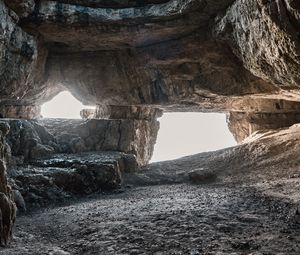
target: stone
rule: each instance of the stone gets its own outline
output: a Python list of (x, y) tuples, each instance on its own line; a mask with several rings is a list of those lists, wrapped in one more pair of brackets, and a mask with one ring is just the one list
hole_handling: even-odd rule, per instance
[(35, 5), (35, 1), (33, 0), (5, 0), (5, 4), (10, 8), (13, 10), (22, 18), (29, 16), (34, 10)]
[(163, 112), (162, 110), (157, 108), (144, 106), (128, 106), (106, 105), (98, 105), (95, 110), (94, 115), (93, 117), (99, 119), (125, 119), (146, 120), (151, 121), (156, 119), (162, 116)]
[(0, 106), (0, 114), (1, 118), (8, 118), (27, 119), (37, 119), (41, 117), (40, 113), (41, 109), (41, 107), (39, 106), (19, 106), (13, 105), (15, 106), (6, 105), (2, 105), (4, 106)]
[(30, 159), (36, 159), (45, 158), (50, 156), (54, 153), (54, 149), (50, 146), (39, 144), (38, 144), (31, 148), (30, 153)]
[(22, 195), (18, 190), (13, 190), (13, 193), (14, 201), (18, 209), (19, 210), (25, 212), (26, 212), (26, 204)]
[(74, 153), (83, 152), (87, 150), (87, 148), (86, 148), (84, 140), (79, 137), (78, 138), (74, 138), (70, 141), (70, 145), (69, 145), (72, 152)]
[(190, 179), (193, 183), (198, 184), (205, 184), (215, 182), (217, 178), (217, 175), (211, 171), (206, 170), (202, 169), (197, 169), (188, 173)]
[[(226, 40), (238, 58), (242, 61), (243, 65), (255, 75), (276, 84), (283, 86), (299, 86), (300, 79), (299, 72), (299, 54), (300, 50), (299, 33), (299, 25), (300, 19), (296, 13), (299, 13), (299, 5), (295, 5), (294, 1), (274, 1), (252, 0), (248, 1), (244, 0), (238, 0), (228, 9), (225, 15), (217, 24), (215, 28), (215, 32), (222, 40)], [(295, 18), (288, 18), (293, 15)]]
[(10, 130), (10, 125), (6, 122), (0, 122), (0, 131), (1, 131), (3, 136), (9, 135), (8, 134)]
[(261, 131), (274, 130), (288, 127), (300, 122), (300, 113), (296, 112), (278, 113), (260, 113), (238, 112), (230, 112), (227, 117), (227, 121), (229, 129), (235, 138), (238, 143), (242, 143), (245, 139), (257, 131)]
[(12, 230), (15, 222), (16, 216), (16, 206), (13, 200), (13, 195), (10, 186), (8, 186), (7, 179), (6, 165), (4, 161), (0, 159), (0, 222), (1, 226), (0, 237), (0, 244), (5, 246), (8, 245), (12, 238)]
[(80, 111), (80, 115), (82, 119), (90, 119), (94, 118), (95, 113), (95, 109), (84, 109)]
[(81, 120), (48, 120), (44, 119), (39, 121), (40, 124), (47, 128), (52, 135), (56, 137), (56, 141), (60, 148), (62, 149), (61, 152), (71, 152), (75, 153), (85, 151), (118, 151), (132, 154), (136, 156), (136, 159), (139, 165), (144, 165), (148, 163), (152, 156), (153, 151), (159, 127), (159, 123), (155, 118), (151, 121), (146, 120), (128, 119), (93, 119), (85, 121)]
[[(26, 166), (22, 165), (17, 166), (10, 178), (14, 180), (15, 200), (19, 208), (23, 208), (26, 204), (26, 208), (36, 207), (36, 205), (42, 206), (46, 206), (50, 203), (60, 203), (72, 197), (87, 195), (97, 192), (113, 190), (120, 188), (122, 183), (124, 173), (135, 172), (137, 169), (137, 163), (135, 159), (132, 155), (118, 152), (87, 152), (78, 154), (56, 154), (44, 159), (31, 160)], [(25, 201), (23, 204), (22, 197)]]
[[(2, 16), (7, 18), (2, 20), (3, 34), (2, 51), (7, 58), (1, 58), (3, 65), (0, 80), (6, 90), (1, 91), (0, 104), (11, 109), (37, 107), (49, 100), (61, 91), (67, 89), (85, 104), (119, 108), (108, 114), (113, 118), (124, 118), (124, 109), (154, 106), (169, 111), (232, 111), (247, 107), (251, 98), (252, 102), (249, 108), (257, 106), (256, 101), (270, 101), (274, 100), (291, 101), (297, 104), (299, 81), (297, 74), (299, 44), (298, 40), (299, 8), (295, 1), (271, 3), (260, 0), (251, 0), (251, 2), (229, 0), (223, 1), (174, 0), (170, 1), (75, 1), (39, 1), (32, 13), (34, 1), (30, 0), (25, 1), (13, 0), (1, 5)], [(26, 118), (32, 118), (38, 115), (37, 111), (27, 114)], [(255, 28), (244, 34), (244, 27)], [(18, 13), (20, 21), (12, 14), (13, 10)], [(265, 45), (264, 51), (260, 51), (257, 45)], [(105, 114), (98, 108), (98, 116)], [(13, 51), (8, 45), (13, 45), (17, 50)], [(259, 108), (265, 111), (263, 103)], [(255, 38), (259, 39), (260, 43), (256, 44)], [(88, 118), (94, 115), (89, 111)], [(254, 26), (257, 19), (259, 26)], [(280, 22), (275, 17), (280, 17)], [(263, 30), (267, 33), (259, 33)]]

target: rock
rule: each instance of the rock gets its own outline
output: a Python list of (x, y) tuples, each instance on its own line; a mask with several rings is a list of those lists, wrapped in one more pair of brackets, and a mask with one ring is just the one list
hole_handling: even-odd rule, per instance
[(288, 127), (300, 122), (300, 113), (298, 112), (276, 113), (278, 112), (272, 113), (260, 113), (238, 112), (232, 112), (227, 115), (227, 121), (229, 129), (235, 138), (238, 143), (242, 143), (245, 139), (257, 131), (274, 130), (276, 129)]
[[(104, 105), (119, 110), (108, 113), (98, 109), (98, 115), (109, 114), (112, 119), (124, 118), (137, 119), (147, 118), (143, 111), (133, 109), (157, 107), (170, 111), (238, 111), (245, 107), (254, 107), (256, 100), (270, 101), (275, 100), (292, 101), (297, 104), (299, 81), (297, 73), (299, 66), (297, 58), (299, 49), (298, 34), (299, 6), (290, 0), (286, 4), (252, 0), (250, 2), (229, 0), (217, 1), (190, 0), (156, 1), (112, 1), (40, 1), (35, 7), (33, 0), (20, 1), (12, 0), (1, 4), (1, 16), (6, 17), (0, 24), (3, 29), (1, 49), (3, 53), (0, 80), (3, 85), (0, 100), (0, 106), (10, 109), (3, 112), (20, 112), (27, 118), (38, 117), (38, 106), (52, 98), (62, 90), (67, 89), (85, 104), (96, 105)], [(88, 119), (92, 116), (92, 112), (86, 112)], [(265, 45), (263, 52), (257, 45)], [(254, 100), (249, 106), (249, 98)], [(20, 16), (15, 18), (14, 11)]]
[(193, 183), (198, 184), (203, 184), (215, 182), (217, 178), (216, 174), (211, 171), (202, 169), (196, 169), (188, 173), (190, 179)]
[(86, 151), (87, 149), (85, 145), (84, 140), (79, 137), (78, 138), (74, 138), (70, 141), (69, 146), (72, 152), (73, 153), (77, 153)]
[(1, 131), (3, 136), (9, 135), (8, 134), (10, 130), (10, 125), (6, 122), (0, 122), (0, 131)]
[[(26, 207), (33, 207), (37, 205), (42, 206), (46, 206), (50, 203), (62, 202), (71, 197), (86, 195), (105, 190), (111, 190), (118, 189), (122, 183), (122, 175), (126, 172), (133, 171), (132, 167), (137, 167), (137, 163), (134, 164), (131, 155), (127, 155), (119, 152), (88, 152), (90, 153), (72, 154), (57, 154), (47, 159), (35, 160), (30, 161), (30, 165), (16, 167), (13, 176), (15, 182), (15, 186), (20, 192), (26, 203)], [(22, 202), (19, 196), (18, 203), (22, 208)]]
[[(44, 70), (47, 53), (47, 49), (41, 45), (37, 38), (24, 31), (18, 24), (18, 22), (10, 9), (5, 5), (3, 1), (0, 1), (0, 16), (2, 17), (0, 23), (0, 52), (3, 52), (0, 56), (0, 81), (1, 85), (0, 96), (0, 110), (2, 105), (10, 105), (11, 109), (23, 107), (20, 100), (25, 95), (31, 93), (30, 91), (35, 90), (35, 98), (38, 98), (40, 93), (44, 93), (39, 89), (45, 88), (41, 83)], [(26, 3), (35, 3), (31, 0), (20, 1), (16, 0), (9, 1), (4, 1), (16, 11), (15, 7), (28, 4)], [(32, 105), (29, 101), (23, 105)]]
[(82, 119), (93, 119), (95, 115), (95, 109), (84, 109), (80, 111), (80, 115)]
[(35, 1), (33, 0), (5, 0), (6, 5), (15, 11), (19, 16), (23, 18), (29, 16), (34, 10), (35, 5)]
[(65, 251), (58, 247), (56, 247), (53, 249), (54, 250), (50, 252), (49, 255), (70, 255), (70, 253)]
[(30, 152), (30, 159), (36, 159), (45, 158), (50, 156), (54, 153), (54, 149), (51, 147), (46, 145), (38, 144), (32, 148)]
[(37, 119), (41, 117), (40, 113), (41, 109), (41, 107), (39, 106), (20, 106), (12, 105), (14, 106), (8, 105), (2, 105), (4, 106), (0, 106), (0, 116), (2, 116), (2, 118), (11, 118), (30, 119)]
[[(300, 7), (292, 3), (293, 7), (285, 3), (290, 1), (276, 1), (252, 0), (248, 1), (244, 0), (238, 0), (229, 8), (224, 16), (215, 27), (215, 31), (222, 40), (226, 40), (238, 58), (242, 61), (243, 65), (255, 75), (273, 83), (284, 86), (288, 84), (290, 85), (299, 86), (300, 78), (299, 72), (295, 71), (300, 69), (299, 56), (300, 47), (299, 36), (299, 28), (300, 16), (294, 15), (300, 11)], [(294, 18), (289, 17), (294, 16)]]
[(26, 204), (22, 195), (18, 190), (13, 190), (14, 201), (18, 209), (19, 210), (25, 212), (26, 212)]
[(151, 121), (156, 119), (162, 116), (162, 110), (157, 108), (144, 106), (127, 106), (105, 105), (98, 105), (94, 113), (93, 118), (104, 119), (125, 119), (146, 120)]
[(12, 232), (16, 217), (16, 208), (15, 204), (13, 200), (13, 195), (10, 186), (8, 186), (7, 181), (6, 165), (5, 164), (1, 159), (0, 162), (0, 223), (1, 227), (0, 234), (0, 244), (5, 246), (9, 244), (9, 243), (12, 238)]
[[(94, 119), (85, 121), (81, 120), (45, 120), (39, 120), (40, 124), (45, 126), (56, 138), (57, 143), (64, 149), (60, 152), (71, 152), (75, 153), (85, 151), (118, 151), (133, 154), (136, 158), (136, 162), (140, 165), (144, 165), (148, 163), (152, 156), (153, 151), (159, 127), (159, 122), (155, 119), (151, 120), (123, 119)], [(151, 111), (155, 112), (156, 110)]]

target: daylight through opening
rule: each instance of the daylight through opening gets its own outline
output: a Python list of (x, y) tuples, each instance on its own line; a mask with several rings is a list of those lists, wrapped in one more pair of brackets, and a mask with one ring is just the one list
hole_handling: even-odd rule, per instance
[(160, 123), (160, 128), (152, 159), (151, 162), (176, 159), (185, 156), (208, 151), (212, 151), (236, 145), (236, 142), (229, 130), (226, 121), (226, 115), (219, 113), (166, 113), (159, 119)]
[(95, 109), (95, 107), (90, 106), (86, 106), (84, 105), (78, 100), (68, 91), (63, 91), (56, 96), (50, 101), (42, 105), (41, 111), (41, 115), (45, 118), (60, 118), (75, 119), (79, 119), (81, 118), (80, 113), (81, 110), (86, 109)]

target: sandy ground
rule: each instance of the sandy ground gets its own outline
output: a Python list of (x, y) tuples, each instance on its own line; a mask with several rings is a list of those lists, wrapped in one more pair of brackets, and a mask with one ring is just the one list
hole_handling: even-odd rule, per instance
[(127, 188), (121, 192), (106, 194), (99, 194), (84, 200), (74, 202), (62, 207), (50, 208), (27, 215), (20, 216), (17, 221), (14, 240), (10, 247), (1, 249), (0, 254), (10, 255), (43, 254), (158, 254), (291, 254), (300, 254), (300, 216), (294, 204), (284, 202), (262, 195), (253, 189), (239, 186), (207, 185), (173, 184), (167, 185), (137, 187)]

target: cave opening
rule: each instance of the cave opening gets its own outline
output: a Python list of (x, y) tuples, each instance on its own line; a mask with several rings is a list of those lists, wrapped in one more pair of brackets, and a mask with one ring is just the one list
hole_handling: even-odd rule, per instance
[(61, 92), (57, 95), (51, 100), (43, 104), (41, 108), (41, 114), (43, 118), (53, 118), (74, 119), (81, 119), (80, 112), (84, 109), (95, 109), (95, 107), (91, 106), (85, 106), (68, 91), (65, 91)]
[(170, 160), (203, 152), (213, 151), (229, 147), (236, 145), (236, 141), (228, 128), (226, 118), (226, 114), (222, 113), (175, 112), (173, 113), (164, 113), (162, 117), (159, 119), (160, 123), (160, 127), (151, 162)]

